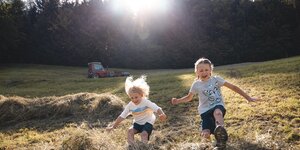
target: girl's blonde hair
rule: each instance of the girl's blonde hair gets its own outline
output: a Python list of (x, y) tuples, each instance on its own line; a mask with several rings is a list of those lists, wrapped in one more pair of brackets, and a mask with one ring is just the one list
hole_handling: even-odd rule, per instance
[(199, 59), (195, 62), (195, 72), (197, 72), (197, 66), (200, 64), (209, 64), (212, 71), (214, 67), (214, 66), (209, 59), (203, 57)]
[(135, 80), (134, 81), (132, 76), (126, 78), (125, 85), (125, 90), (128, 96), (131, 93), (138, 93), (142, 95), (144, 96), (142, 97), (147, 97), (149, 96), (149, 92), (150, 88), (146, 81), (146, 77), (147, 76), (143, 75), (142, 76), (138, 78)]

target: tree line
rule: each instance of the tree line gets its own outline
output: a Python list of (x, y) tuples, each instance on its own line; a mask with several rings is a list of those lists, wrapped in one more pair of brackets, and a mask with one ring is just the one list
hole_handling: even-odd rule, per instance
[(248, 0), (163, 0), (168, 2), (168, 9), (151, 12), (144, 11), (137, 15), (128, 12), (126, 8), (115, 9), (115, 0), (85, 0), (81, 2), (64, 0), (29, 0), (25, 2), (21, 0), (0, 0), (0, 63), (27, 63), (61, 65), (83, 66), (92, 61), (100, 61), (106, 66), (112, 67), (146, 69), (155, 68), (183, 68), (192, 67), (195, 60), (201, 57), (206, 57), (212, 60), (216, 65), (255, 61), (262, 61), (299, 55), (300, 27), (299, 1), (277, 0), (259, 0), (254, 1)]

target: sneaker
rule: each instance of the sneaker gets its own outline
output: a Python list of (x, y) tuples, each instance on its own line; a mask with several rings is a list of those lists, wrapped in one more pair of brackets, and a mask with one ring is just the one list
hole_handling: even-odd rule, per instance
[(216, 150), (221, 150), (226, 148), (226, 143), (228, 139), (228, 135), (226, 129), (222, 126), (217, 126), (215, 130), (214, 131), (215, 138), (217, 142), (216, 145), (217, 146), (213, 149)]

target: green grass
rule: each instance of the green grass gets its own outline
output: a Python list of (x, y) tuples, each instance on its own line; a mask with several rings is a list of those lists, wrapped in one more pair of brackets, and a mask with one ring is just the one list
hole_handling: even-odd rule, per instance
[[(243, 89), (252, 96), (259, 97), (263, 100), (255, 103), (248, 103), (239, 95), (225, 88), (222, 89), (225, 100), (227, 111), (225, 118), (225, 122), (230, 137), (228, 145), (228, 149), (300, 149), (300, 57), (294, 57), (290, 58), (264, 62), (239, 64), (214, 67), (214, 74), (219, 75)], [(110, 93), (116, 95), (126, 102), (130, 101), (124, 91), (124, 85), (125, 77), (90, 79), (86, 78), (87, 71), (87, 67), (70, 67), (39, 65), (20, 65), (12, 64), (0, 66), (0, 93), (5, 97), (18, 96), (30, 98), (53, 96), (61, 96), (83, 92), (94, 93)], [(182, 149), (183, 145), (187, 145), (191, 143), (199, 143), (201, 139), (198, 130), (200, 119), (197, 110), (198, 101), (196, 95), (192, 102), (174, 106), (170, 104), (170, 98), (184, 96), (188, 91), (195, 77), (194, 72), (191, 65), (191, 69), (165, 70), (140, 70), (118, 69), (120, 70), (129, 71), (135, 78), (145, 73), (148, 77), (148, 82), (150, 86), (150, 99), (162, 107), (168, 117), (167, 122), (161, 122), (157, 121), (155, 125), (155, 131), (151, 139), (151, 143), (159, 147), (159, 149)], [(60, 148), (63, 143), (68, 143), (71, 136), (76, 134), (74, 130), (83, 130), (86, 134), (88, 143), (93, 145), (94, 140), (98, 140), (105, 136), (107, 141), (111, 143), (111, 147), (118, 149), (123, 149), (126, 142), (126, 129), (131, 125), (131, 118), (125, 121), (118, 129), (111, 134), (105, 133), (105, 128), (101, 126), (90, 129), (80, 127), (85, 123), (72, 122), (72, 121), (64, 123), (58, 128), (52, 128), (53, 124), (47, 124), (47, 119), (43, 120), (29, 122), (32, 124), (43, 124), (47, 130), (40, 130), (38, 125), (27, 128), (26, 123), (22, 128), (22, 123), (12, 125), (8, 128), (4, 128), (0, 130), (0, 149), (6, 148), (11, 149), (21, 149), (27, 147), (35, 149), (53, 148), (55, 149)], [(100, 146), (107, 143), (94, 143), (94, 145)]]

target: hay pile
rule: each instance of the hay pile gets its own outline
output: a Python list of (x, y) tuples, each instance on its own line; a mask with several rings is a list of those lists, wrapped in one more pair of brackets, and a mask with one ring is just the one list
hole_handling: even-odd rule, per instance
[(124, 146), (120, 146), (120, 144), (116, 142), (113, 138), (103, 131), (97, 130), (87, 131), (89, 130), (77, 128), (70, 133), (69, 134), (67, 138), (62, 141), (61, 146), (62, 147), (57, 147), (58, 149), (65, 150), (112, 150), (117, 150), (124, 149)]
[(54, 119), (67, 117), (97, 119), (107, 119), (116, 118), (120, 113), (123, 109), (124, 103), (120, 98), (114, 95), (110, 94), (81, 93), (77, 93), (79, 94), (67, 95), (59, 97), (54, 96), (48, 97), (30, 99), (16, 96), (11, 97), (7, 97), (0, 95), (0, 126), (4, 126), (19, 122), (36, 119)]

